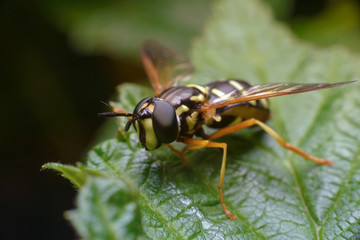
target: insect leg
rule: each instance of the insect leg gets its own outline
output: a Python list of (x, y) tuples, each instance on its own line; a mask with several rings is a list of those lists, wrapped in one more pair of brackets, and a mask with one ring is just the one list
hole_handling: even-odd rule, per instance
[(249, 127), (254, 125), (258, 125), (259, 126), (277, 141), (282, 147), (292, 151), (297, 154), (303, 157), (304, 158), (320, 164), (332, 165), (332, 162), (325, 159), (316, 157), (309, 154), (305, 152), (299, 148), (283, 140), (278, 133), (277, 133), (271, 128), (264, 123), (256, 119), (252, 118), (251, 118), (235, 125), (229, 126), (221, 129), (215, 132), (209, 136), (209, 139), (213, 139), (232, 133), (241, 129)]
[(230, 213), (225, 204), (223, 197), (223, 192), (222, 190), (223, 182), (225, 174), (226, 161), (227, 151), (227, 144), (225, 143), (213, 142), (206, 140), (188, 138), (182, 140), (184, 143), (188, 145), (181, 151), (184, 152), (188, 150), (192, 150), (204, 148), (222, 148), (223, 150), (222, 164), (221, 165), (218, 187), (220, 198), (220, 202), (226, 215), (232, 220), (236, 220), (236, 217)]
[(169, 144), (165, 145), (172, 151), (176, 153), (181, 160), (184, 165), (187, 165), (187, 161), (184, 155), (184, 151), (180, 151), (173, 147), (173, 146)]

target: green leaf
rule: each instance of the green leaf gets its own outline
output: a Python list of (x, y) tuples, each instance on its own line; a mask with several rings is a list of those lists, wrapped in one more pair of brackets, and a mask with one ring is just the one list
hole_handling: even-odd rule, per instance
[(65, 216), (71, 221), (82, 238), (87, 239), (143, 239), (145, 235), (140, 223), (140, 212), (138, 200), (136, 192), (137, 190), (133, 184), (122, 177), (112, 178), (105, 175), (107, 171), (98, 171), (98, 169), (86, 167), (80, 164), (76, 167), (54, 163), (43, 164), (43, 169), (52, 169), (61, 172), (63, 177), (71, 181), (76, 187), (81, 189), (77, 198), (76, 203), (77, 209), (66, 212)]
[[(102, 172), (102, 177), (94, 182), (93, 177), (87, 177), (86, 183), (80, 191), (75, 217), (70, 218), (82, 237), (107, 239), (116, 236), (116, 229), (130, 229), (137, 217), (136, 211), (125, 211), (127, 204), (125, 200), (136, 201), (131, 197), (134, 191), (141, 211), (141, 226), (148, 238), (156, 239), (358, 239), (360, 230), (360, 117), (359, 83), (346, 86), (310, 93), (287, 96), (271, 99), (272, 119), (267, 123), (287, 140), (312, 154), (334, 161), (333, 167), (317, 165), (281, 148), (270, 136), (255, 128), (232, 134), (218, 140), (228, 143), (228, 154), (226, 172), (224, 180), (224, 199), (230, 211), (238, 217), (235, 221), (229, 220), (222, 211), (217, 188), (222, 152), (218, 149), (204, 149), (188, 152), (186, 156), (189, 164), (185, 167), (175, 154), (167, 148), (161, 148), (153, 152), (147, 152), (139, 147), (137, 136), (133, 130), (119, 138), (106, 141), (91, 149), (85, 169)], [(334, 82), (360, 79), (360, 58), (338, 47), (321, 51), (295, 40), (288, 30), (274, 21), (269, 10), (256, 1), (219, 0), (214, 8), (214, 14), (208, 23), (203, 36), (197, 40), (193, 48), (192, 59), (197, 70), (191, 81), (201, 84), (223, 78), (241, 78), (253, 83), (286, 82)], [(134, 85), (123, 85), (119, 96), (130, 111), (145, 95), (147, 91)], [(129, 189), (124, 194), (124, 200), (115, 193), (125, 188)], [(120, 225), (118, 219), (129, 218), (128, 224)], [(125, 230), (134, 235), (135, 230)], [(111, 198), (113, 192), (117, 197)]]
[(67, 212), (66, 216), (73, 224), (84, 239), (107, 239), (111, 240), (124, 239), (143, 239), (144, 236), (142, 228), (140, 224), (140, 213), (136, 196), (132, 189), (127, 184), (127, 183), (119, 179), (98, 177), (96, 178), (90, 178), (82, 188), (76, 200), (77, 209)]
[(86, 175), (82, 169), (77, 167), (55, 163), (47, 163), (42, 166), (43, 169), (50, 169), (55, 170), (61, 172), (61, 176), (69, 180), (78, 188), (82, 187), (85, 184), (86, 180)]

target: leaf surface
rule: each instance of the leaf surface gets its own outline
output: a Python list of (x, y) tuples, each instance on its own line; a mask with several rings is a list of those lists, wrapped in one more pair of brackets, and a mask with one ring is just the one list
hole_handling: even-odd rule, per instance
[[(359, 83), (346, 86), (310, 93), (275, 98), (271, 100), (272, 119), (267, 123), (287, 140), (314, 155), (334, 161), (333, 167), (317, 165), (281, 148), (274, 139), (255, 127), (218, 139), (228, 143), (228, 156), (224, 186), (224, 197), (229, 210), (238, 217), (236, 221), (230, 221), (223, 212), (219, 200), (217, 185), (221, 161), (221, 151), (217, 149), (202, 149), (186, 153), (189, 164), (185, 167), (173, 152), (166, 148), (161, 148), (153, 152), (147, 152), (139, 147), (136, 133), (132, 130), (128, 133), (121, 132), (120, 138), (106, 141), (91, 149), (85, 169), (101, 173), (99, 182), (94, 188), (91, 180), (81, 188), (78, 199), (77, 217), (71, 219), (81, 236), (90, 236), (95, 239), (90, 227), (82, 221), (89, 218), (99, 221), (99, 214), (89, 214), (81, 210), (85, 206), (91, 209), (95, 203), (89, 197), (82, 201), (83, 195), (104, 191), (98, 186), (103, 184), (105, 193), (113, 184), (121, 186), (123, 182), (136, 192), (137, 199), (129, 200), (139, 204), (141, 213), (141, 223), (145, 234), (151, 239), (347, 239), (360, 237), (360, 112)], [(256, 1), (219, 0), (215, 6), (213, 15), (206, 27), (203, 36), (196, 41), (193, 48), (192, 57), (196, 70), (191, 82), (202, 84), (224, 78), (243, 79), (251, 83), (296, 82), (326, 82), (330, 83), (360, 79), (360, 58), (338, 48), (319, 50), (295, 40), (288, 30), (274, 21), (269, 10)], [(119, 94), (124, 103), (123, 107), (130, 111), (148, 93), (143, 87), (128, 84), (121, 86)], [(107, 200), (106, 195), (98, 194), (102, 200), (99, 208), (113, 208), (117, 205), (121, 210), (128, 204), (117, 198), (118, 204)], [(135, 212), (126, 212), (131, 219), (137, 219)], [(108, 232), (107, 226), (99, 225), (100, 231)], [(113, 209), (117, 213), (121, 212), (117, 209)]]

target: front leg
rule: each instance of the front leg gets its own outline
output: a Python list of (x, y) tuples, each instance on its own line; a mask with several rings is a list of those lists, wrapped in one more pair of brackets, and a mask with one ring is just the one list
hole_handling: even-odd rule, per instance
[(231, 214), (229, 210), (228, 210), (224, 201), (222, 187), (225, 174), (226, 163), (227, 153), (227, 143), (212, 142), (208, 140), (195, 139), (189, 138), (184, 138), (186, 139), (182, 139), (182, 142), (188, 145), (180, 152), (184, 153), (186, 151), (190, 150), (194, 150), (204, 148), (222, 148), (223, 150), (222, 164), (221, 165), (218, 187), (220, 198), (220, 202), (226, 215), (232, 220), (235, 220), (236, 218), (235, 216)]

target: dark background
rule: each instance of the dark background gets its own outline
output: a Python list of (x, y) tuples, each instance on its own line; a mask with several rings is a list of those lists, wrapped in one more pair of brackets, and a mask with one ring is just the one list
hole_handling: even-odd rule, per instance
[[(116, 86), (122, 82), (142, 81), (146, 78), (137, 56), (137, 48), (142, 40), (150, 37), (162, 40), (171, 46), (181, 50), (188, 50), (192, 38), (200, 35), (203, 22), (210, 14), (210, 1), (200, 1), (193, 6), (193, 1), (186, 1), (180, 6), (175, 7), (162, 0), (150, 5), (147, 1), (120, 1), (108, 0), (101, 3), (92, 0), (72, 1), (28, 1), (27, 0), (0, 1), (0, 76), (1, 82), (0, 121), (1, 173), (0, 177), (1, 191), (1, 235), (3, 239), (75, 239), (77, 235), (63, 216), (64, 211), (74, 208), (75, 190), (70, 183), (54, 172), (40, 170), (42, 165), (47, 162), (58, 162), (72, 164), (85, 159), (87, 150), (95, 143), (103, 121), (96, 116), (97, 112), (109, 110), (101, 101), (107, 101), (114, 95)], [(295, 0), (265, 1), (271, 5), (278, 19), (288, 25), (300, 39), (322, 46), (340, 44), (355, 52), (360, 50), (360, 1), (331, 0), (305, 1)], [(119, 15), (111, 15), (119, 7)], [(109, 31), (101, 31), (108, 27)]]

